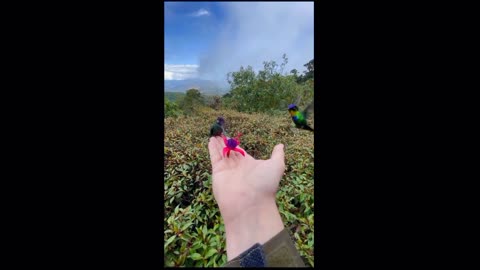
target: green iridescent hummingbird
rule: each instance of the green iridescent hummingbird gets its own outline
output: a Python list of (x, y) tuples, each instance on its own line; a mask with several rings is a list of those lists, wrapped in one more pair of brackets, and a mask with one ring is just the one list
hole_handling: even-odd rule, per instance
[(210, 132), (210, 137), (217, 136), (221, 136), (224, 132), (225, 131), (224, 128), (225, 121), (223, 117), (218, 117), (216, 121), (212, 126)]
[(307, 122), (307, 118), (309, 113), (313, 108), (313, 106), (314, 102), (312, 101), (306, 108), (303, 112), (298, 110), (299, 109), (296, 104), (290, 104), (288, 108), (288, 110), (291, 116), (292, 120), (297, 128), (302, 129), (308, 130), (313, 132), (314, 130), (309, 126)]

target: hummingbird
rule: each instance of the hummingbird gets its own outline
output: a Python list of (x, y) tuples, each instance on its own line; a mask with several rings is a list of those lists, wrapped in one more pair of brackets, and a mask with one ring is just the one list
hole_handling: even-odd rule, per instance
[(216, 121), (212, 126), (210, 132), (210, 137), (215, 136), (221, 136), (224, 132), (224, 125), (225, 121), (223, 117), (218, 117)]
[(308, 130), (313, 132), (314, 131), (307, 123), (307, 119), (308, 113), (313, 107), (313, 101), (312, 101), (303, 112), (299, 111), (299, 110), (296, 104), (290, 104), (288, 108), (288, 110), (291, 116), (293, 121), (295, 124), (297, 128)]

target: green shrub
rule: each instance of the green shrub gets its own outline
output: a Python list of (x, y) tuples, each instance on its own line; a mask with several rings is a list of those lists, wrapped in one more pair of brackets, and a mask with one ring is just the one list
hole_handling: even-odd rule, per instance
[(165, 99), (164, 107), (165, 117), (176, 117), (180, 115), (181, 113), (181, 112), (177, 104), (167, 99)]
[(195, 114), (198, 110), (198, 108), (203, 107), (205, 104), (205, 99), (202, 95), (199, 90), (195, 89), (189, 89), (186, 93), (186, 94), (183, 98), (179, 99), (179, 105), (185, 114), (190, 115)]

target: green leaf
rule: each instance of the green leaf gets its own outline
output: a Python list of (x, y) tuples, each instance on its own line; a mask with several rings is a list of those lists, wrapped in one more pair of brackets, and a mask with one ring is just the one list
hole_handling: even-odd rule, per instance
[(209, 250), (204, 257), (204, 258), (208, 258), (217, 253), (217, 250), (212, 248), (212, 249)]
[(192, 225), (192, 222), (188, 222), (188, 223), (181, 227), (181, 231), (184, 231)]
[(166, 264), (167, 267), (174, 267), (175, 263), (174, 265), (174, 261), (167, 261)]
[(176, 236), (177, 235), (175, 235), (171, 236), (165, 243), (164, 246), (165, 250), (169, 244), (173, 242)]
[(207, 227), (205, 224), (203, 227), (202, 234), (203, 232), (203, 236), (207, 236), (208, 230), (207, 231)]
[(190, 249), (190, 252), (193, 253), (194, 253), (193, 251), (202, 247), (202, 243), (200, 242), (195, 242), (195, 245), (194, 243)]
[(183, 254), (180, 256), (179, 265), (184, 265), (185, 263), (185, 259), (186, 261), (187, 255), (185, 254)]
[(195, 260), (199, 260), (203, 259), (201, 255), (202, 254), (196, 253), (194, 253), (190, 255), (191, 259)]
[(308, 262), (310, 263), (313, 268), (314, 266), (314, 261), (310, 258), (308, 258)]

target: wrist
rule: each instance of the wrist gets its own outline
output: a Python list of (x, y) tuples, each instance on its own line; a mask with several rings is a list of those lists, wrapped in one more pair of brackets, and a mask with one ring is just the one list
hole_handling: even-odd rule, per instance
[(226, 242), (227, 256), (229, 260), (233, 259), (252, 246), (257, 243), (262, 245), (272, 238), (284, 229), (284, 225), (274, 198), (269, 198), (244, 210), (233, 218), (225, 220)]

